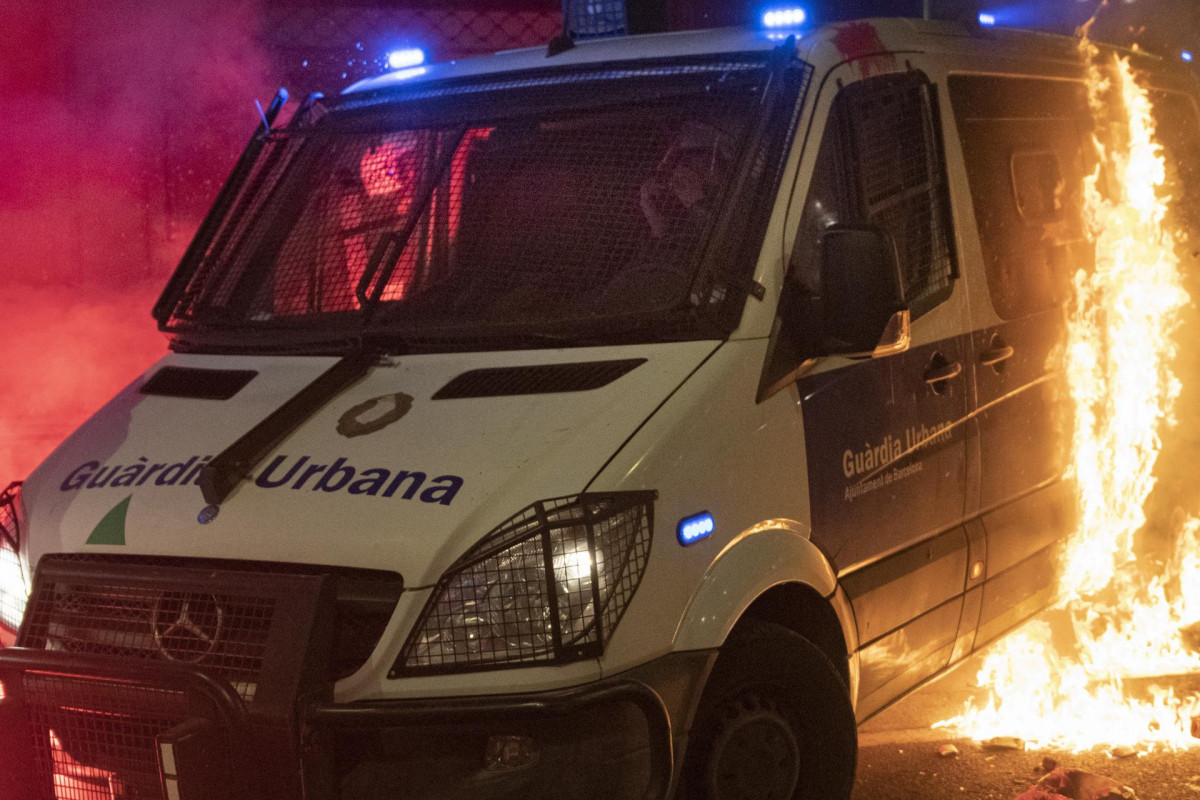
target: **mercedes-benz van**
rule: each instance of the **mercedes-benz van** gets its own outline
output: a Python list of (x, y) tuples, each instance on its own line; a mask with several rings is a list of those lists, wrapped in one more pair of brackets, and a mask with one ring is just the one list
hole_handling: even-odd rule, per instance
[[(1071, 529), (1074, 501), (1063, 475), (1069, 421), (1057, 358), (1070, 275), (1091, 257), (1078, 210), (1093, 135), (1077, 41), (941, 22), (874, 19), (793, 32), (729, 30), (589, 41), (398, 71), (302, 103), (288, 123), (258, 130), (153, 312), (172, 349), (0, 499), (0, 620), (13, 647), (0, 652), (0, 794), (7, 800), (533, 798), (846, 798), (854, 779), (857, 724), (1051, 602), (1057, 542)], [(1182, 64), (1126, 53), (1154, 87), (1173, 164), (1200, 165), (1196, 80)], [(1180, 207), (1200, 209), (1193, 183)]]

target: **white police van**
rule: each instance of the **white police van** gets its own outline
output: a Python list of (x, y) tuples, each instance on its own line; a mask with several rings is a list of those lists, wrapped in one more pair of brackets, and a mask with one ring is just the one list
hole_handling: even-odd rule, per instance
[[(1090, 256), (1077, 211), (1091, 133), (1077, 43), (1045, 35), (895, 19), (841, 23), (799, 32), (731, 30), (600, 40), (408, 69), (356, 84), (336, 99), (308, 98), (287, 125), (258, 131), (154, 311), (173, 351), (103, 408), (0, 504), (0, 618), (12, 647), (0, 653), (0, 794), (7, 800), (285, 798), (829, 798), (849, 796), (859, 722), (1042, 608), (1052, 598), (1055, 543), (1070, 529), (1072, 502), (1064, 481), (1062, 375), (1053, 367), (1069, 273)], [(1195, 81), (1183, 67), (1134, 54), (1153, 78), (1174, 163), (1200, 164)]]

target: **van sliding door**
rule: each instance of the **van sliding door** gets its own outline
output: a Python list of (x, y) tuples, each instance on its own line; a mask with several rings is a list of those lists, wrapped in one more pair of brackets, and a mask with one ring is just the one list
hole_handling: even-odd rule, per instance
[(1064, 304), (1069, 298), (1071, 274), (1089, 265), (1092, 255), (1082, 228), (1081, 207), (1090, 123), (1083, 84), (1070, 81), (956, 74), (948, 80), (980, 241), (986, 286), (971, 284), (972, 292), (985, 292), (990, 302), (973, 303), (975, 313), (990, 306), (991, 314), (976, 322), (972, 338), (980, 453), (980, 506), (987, 544), (987, 572), (975, 646), (985, 644), (1051, 602), (1056, 590), (1055, 544), (1071, 530), (1073, 501), (1069, 484), (1061, 480), (1070, 434), (1069, 400), (1057, 350), (1064, 342)]

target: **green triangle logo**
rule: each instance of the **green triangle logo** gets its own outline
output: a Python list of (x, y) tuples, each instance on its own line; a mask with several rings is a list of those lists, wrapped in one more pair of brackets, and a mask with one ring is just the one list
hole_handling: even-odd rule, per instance
[(132, 496), (132, 494), (120, 502), (105, 515), (96, 526), (86, 541), (87, 545), (125, 545), (126, 519), (127, 512)]

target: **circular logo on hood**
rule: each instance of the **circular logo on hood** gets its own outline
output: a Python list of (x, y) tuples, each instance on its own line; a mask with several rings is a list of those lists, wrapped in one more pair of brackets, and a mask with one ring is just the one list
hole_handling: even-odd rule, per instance
[(340, 417), (336, 430), (340, 435), (351, 437), (373, 433), (395, 422), (407, 414), (413, 403), (413, 397), (403, 393), (394, 393), (373, 398), (352, 407)]
[(196, 593), (166, 592), (160, 595), (154, 606), (150, 623), (157, 649), (167, 659), (175, 662), (192, 664), (201, 662), (215, 650), (220, 643), (224, 627), (225, 611), (213, 595)]

